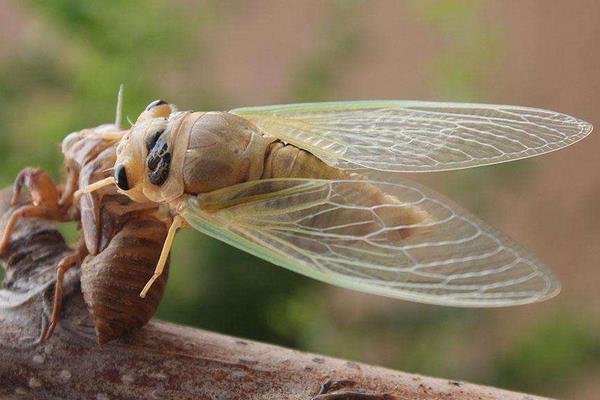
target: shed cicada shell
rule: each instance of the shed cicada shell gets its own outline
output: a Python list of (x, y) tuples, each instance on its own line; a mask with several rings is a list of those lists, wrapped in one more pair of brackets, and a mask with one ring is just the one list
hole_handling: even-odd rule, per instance
[(113, 175), (81, 189), (85, 194), (111, 184), (135, 202), (156, 204), (172, 220), (155, 273), (142, 290), (142, 298), (162, 272), (177, 228), (191, 227), (280, 266), (335, 285), (384, 296), (426, 303), (460, 306), (493, 307), (528, 303), (547, 299), (558, 293), (560, 284), (537, 258), (495, 229), (432, 190), (406, 181), (399, 173), (443, 171), (498, 163), (530, 157), (563, 148), (587, 136), (593, 128), (589, 123), (561, 113), (515, 106), (409, 101), (357, 101), (240, 108), (225, 112), (181, 112), (165, 101), (152, 102), (128, 131), (110, 133), (107, 137), (118, 138)]
[[(19, 173), (15, 181), (12, 203), (16, 207), (8, 219), (0, 243), (0, 255), (11, 245), (11, 234), (18, 220), (25, 217), (35, 217), (63, 222), (78, 221), (81, 232), (81, 237), (75, 248), (58, 263), (53, 310), (49, 323), (44, 329), (43, 335), (46, 339), (50, 337), (59, 320), (61, 308), (64, 276), (69, 269), (79, 266), (82, 293), (96, 329), (98, 343), (102, 344), (142, 327), (153, 315), (162, 297), (166, 283), (166, 275), (161, 277), (146, 299), (139, 298), (139, 287), (149, 279), (160, 256), (161, 246), (166, 237), (169, 220), (160, 217), (157, 203), (138, 203), (118, 192), (116, 187), (107, 186), (91, 193), (74, 195), (79, 187), (86, 187), (111, 175), (116, 159), (116, 140), (121, 137), (120, 117), (121, 101), (118, 101), (116, 122), (71, 133), (63, 141), (62, 146), (65, 168), (64, 184), (56, 185), (50, 176), (43, 170), (27, 167)], [(23, 188), (27, 188), (30, 194), (30, 201), (21, 204)], [(121, 88), (119, 99), (123, 98)]]

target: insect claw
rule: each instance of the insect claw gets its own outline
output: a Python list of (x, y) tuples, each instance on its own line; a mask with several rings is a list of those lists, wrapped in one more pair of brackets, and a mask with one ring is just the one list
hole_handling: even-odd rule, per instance
[(142, 298), (145, 298), (148, 292), (151, 288), (154, 282), (159, 278), (161, 274), (157, 274), (155, 273), (146, 284), (140, 294), (141, 299)]
[(57, 324), (56, 325), (56, 321), (51, 321), (44, 334), (42, 338), (42, 342), (45, 342), (49, 340), (53, 334), (54, 331)]

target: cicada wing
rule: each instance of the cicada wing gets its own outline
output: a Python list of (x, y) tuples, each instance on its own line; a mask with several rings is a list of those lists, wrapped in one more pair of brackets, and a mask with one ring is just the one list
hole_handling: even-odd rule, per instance
[(525, 158), (545, 153), (565, 147), (583, 138), (591, 132), (592, 126), (586, 122), (568, 115), (546, 110), (518, 106), (410, 101), (354, 101), (350, 102), (309, 103), (274, 106), (239, 108), (230, 111), (250, 120), (265, 132), (309, 151), (327, 163), (347, 169), (370, 169), (383, 171), (414, 172), (448, 170), (492, 164)]
[(273, 263), (313, 278), (350, 289), (418, 302), (459, 306), (493, 307), (527, 303), (544, 300), (558, 293), (560, 284), (540, 262), (504, 235), (430, 190), (403, 182), (394, 183), (356, 180), (272, 179), (249, 182), (187, 199), (181, 214), (191, 226), (198, 230)]

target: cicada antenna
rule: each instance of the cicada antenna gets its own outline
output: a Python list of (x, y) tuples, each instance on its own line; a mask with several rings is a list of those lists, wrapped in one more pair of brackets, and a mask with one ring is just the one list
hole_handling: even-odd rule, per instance
[(134, 123), (132, 121), (129, 117), (130, 116), (127, 116), (127, 120), (130, 125), (130, 127), (133, 127)]
[(123, 98), (124, 88), (124, 84), (120, 83), (119, 89), (117, 97), (116, 113), (115, 120), (115, 126), (119, 129), (121, 128), (122, 120)]

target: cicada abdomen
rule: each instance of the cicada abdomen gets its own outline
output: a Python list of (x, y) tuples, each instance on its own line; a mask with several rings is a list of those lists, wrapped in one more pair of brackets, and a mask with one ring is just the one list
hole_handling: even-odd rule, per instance
[[(369, 182), (359, 174), (346, 171), (329, 165), (309, 152), (292, 145), (276, 141), (269, 146), (265, 155), (264, 168), (261, 179), (294, 178), (308, 178), (318, 180), (327, 180), (346, 181), (344, 198), (345, 202), (352, 201), (356, 204), (360, 204), (365, 208), (361, 211), (354, 209), (334, 209), (326, 211), (312, 217), (316, 226), (339, 226), (333, 233), (351, 236), (359, 236), (372, 231), (377, 220), (368, 224), (364, 223), (365, 217), (364, 213), (376, 213), (379, 218), (390, 226), (399, 227), (384, 233), (391, 237), (396, 236), (401, 240), (417, 233), (427, 231), (425, 227), (432, 217), (417, 205), (412, 205), (401, 201), (394, 196), (385, 192), (379, 187)], [(293, 197), (289, 200), (293, 206)], [(344, 221), (343, 225), (338, 221)]]
[(168, 269), (156, 282), (145, 299), (139, 297), (140, 290), (153, 274), (154, 268), (160, 256), (161, 250), (167, 231), (164, 223), (149, 215), (142, 214), (124, 223), (105, 248), (97, 256), (87, 256), (81, 267), (81, 283), (83, 295), (95, 325), (98, 343), (103, 344), (113, 339), (137, 330), (146, 324), (155, 312), (162, 298), (167, 279)]

